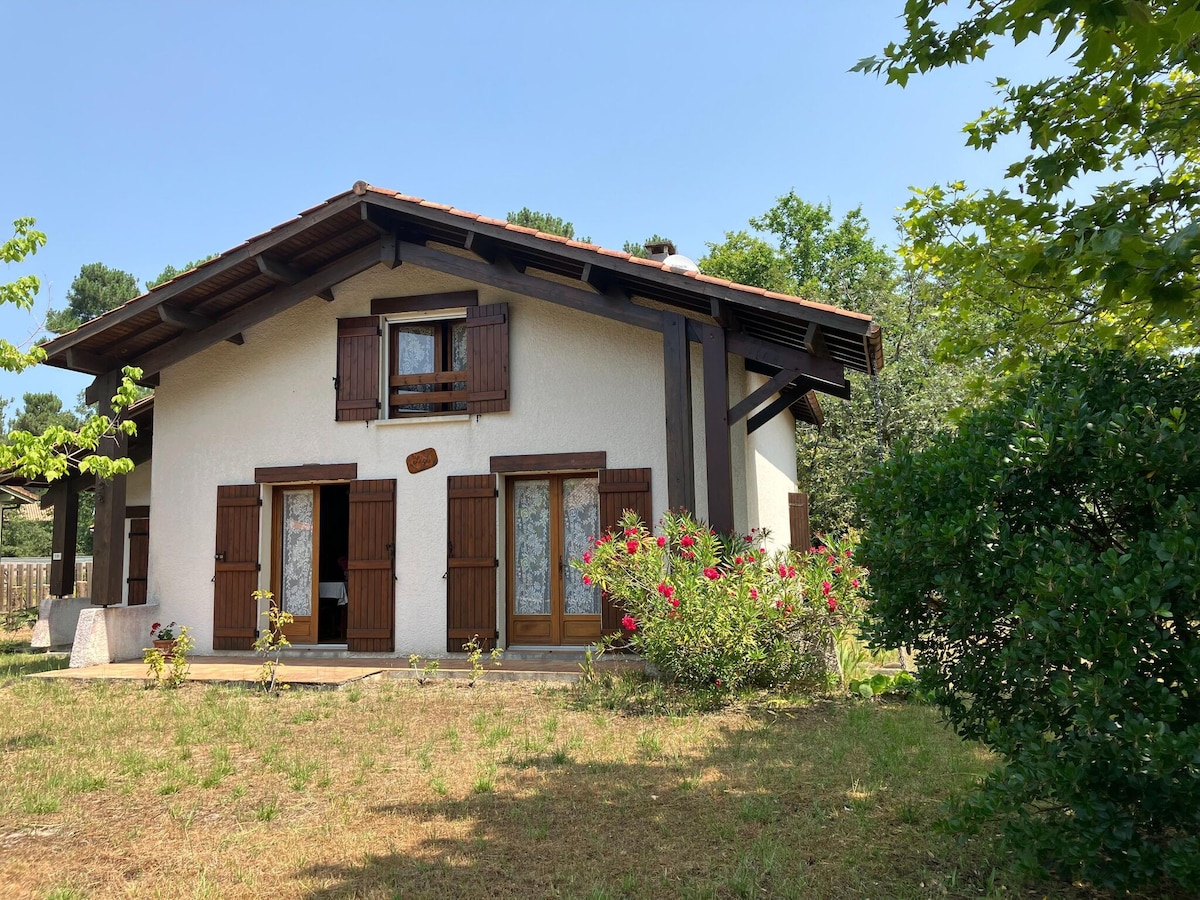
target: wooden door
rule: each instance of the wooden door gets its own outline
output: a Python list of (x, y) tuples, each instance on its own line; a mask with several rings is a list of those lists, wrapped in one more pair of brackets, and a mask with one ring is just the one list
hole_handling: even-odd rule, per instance
[(214, 650), (251, 650), (257, 631), (257, 605), (252, 596), (258, 585), (259, 520), (261, 503), (258, 485), (218, 486), (214, 584)]
[(478, 636), (481, 645), (490, 650), (497, 644), (497, 475), (448, 476), (447, 593), (447, 650), (461, 653), (464, 643)]
[(293, 616), (293, 622), (283, 629), (291, 644), (317, 644), (318, 608), (317, 560), (319, 556), (320, 489), (314, 486), (276, 486), (272, 500), (273, 519), (272, 556), (273, 561), (272, 584), (275, 606)]
[(354, 481), (350, 483), (349, 501), (350, 511), (348, 565), (348, 580), (347, 641), (349, 650), (360, 652), (392, 652), (394, 648), (394, 631), (396, 598), (395, 571), (396, 481), (392, 479)]
[(568, 565), (571, 559), (579, 558), (588, 548), (588, 538), (600, 534), (598, 477), (593, 473), (513, 477), (507, 489), (508, 548), (508, 642), (512, 644), (587, 645), (601, 637), (602, 609), (599, 588), (583, 585), (580, 573)]

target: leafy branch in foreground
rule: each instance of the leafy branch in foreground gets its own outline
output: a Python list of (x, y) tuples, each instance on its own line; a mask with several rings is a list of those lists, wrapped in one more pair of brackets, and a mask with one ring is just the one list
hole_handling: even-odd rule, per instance
[(1027, 349), (1052, 348), (1086, 333), (1094, 343), (1169, 348), (1196, 343), (1200, 250), (1200, 90), (1195, 77), (1200, 65), (1200, 9), (1189, 3), (1094, 0), (1007, 0), (969, 4), (970, 15), (945, 28), (934, 17), (947, 0), (910, 0), (905, 7), (906, 39), (855, 65), (903, 86), (912, 75), (985, 58), (995, 39), (1006, 35), (1016, 44), (1047, 31), (1053, 37), (1053, 52), (1071, 50), (1069, 71), (1027, 85), (998, 79), (999, 104), (966, 126), (967, 145), (990, 151), (1004, 138), (1018, 136), (1028, 142), (1029, 153), (1009, 165), (1003, 187), (974, 190), (959, 182), (918, 191), (908, 206), (906, 252), (910, 263), (924, 270), (952, 276), (955, 289), (946, 295), (946, 309), (986, 308), (998, 314), (995, 328), (982, 339), (950, 344), (953, 351), (1000, 354), (1010, 370), (1020, 367)]

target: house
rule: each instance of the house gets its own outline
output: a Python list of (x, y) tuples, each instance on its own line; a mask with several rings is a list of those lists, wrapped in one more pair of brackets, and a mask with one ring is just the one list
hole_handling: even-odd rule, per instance
[[(784, 543), (791, 533), (796, 421), (820, 423), (819, 392), (848, 397), (847, 369), (873, 373), (883, 364), (879, 327), (867, 316), (706, 276), (666, 245), (646, 260), (358, 183), (354, 187), (45, 345), (48, 363), (96, 376), (88, 398), (107, 403), (124, 365), (137, 366), (155, 394), (137, 411), (152, 430), (132, 475), (97, 484), (92, 606), (78, 626), (101, 645), (91, 660), (136, 652), (150, 618), (190, 625), (200, 653), (248, 650), (262, 621), (252, 591), (266, 589), (296, 618), (289, 635), (294, 645), (347, 647), (352, 652), (446, 653), (474, 636), (506, 646), (588, 644), (618, 624), (605, 599), (575, 578), (567, 563), (628, 507), (652, 523), (665, 508), (689, 508), (722, 531), (765, 525)], [(55, 489), (69, 494), (90, 486), (78, 477)], [(122, 438), (109, 440), (105, 453), (126, 453)], [(65, 566), (54, 591), (69, 593)]]

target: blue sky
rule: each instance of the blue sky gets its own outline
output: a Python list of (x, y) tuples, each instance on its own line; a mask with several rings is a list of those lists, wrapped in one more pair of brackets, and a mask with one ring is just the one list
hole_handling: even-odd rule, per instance
[[(990, 84), (999, 73), (1028, 81), (1051, 70), (1042, 47), (1003, 48), (984, 64), (914, 79), (905, 90), (847, 70), (900, 35), (901, 0), (606, 3), (460, 0), (451, 4), (345, 2), (7, 3), (0, 13), (6, 49), (0, 60), (5, 138), (0, 144), (0, 222), (35, 215), (50, 244), (29, 264), (0, 270), (0, 279), (31, 271), (44, 280), (40, 306), (58, 306), (81, 264), (98, 261), (130, 271), (143, 283), (168, 265), (225, 250), (361, 180), (497, 217), (526, 205), (565, 217), (597, 242), (613, 247), (660, 231), (693, 258), (792, 188), (809, 202), (831, 202), (836, 215), (861, 204), (881, 241), (892, 241), (891, 220), (913, 187), (962, 178), (975, 185), (996, 184), (1012, 153), (981, 154), (963, 147), (962, 125), (994, 100)], [(18, 399), (25, 390), (56, 390), (70, 406), (90, 378), (41, 367), (18, 376), (0, 375), (0, 396)], [(41, 318), (0, 309), (0, 335), (22, 342)]]

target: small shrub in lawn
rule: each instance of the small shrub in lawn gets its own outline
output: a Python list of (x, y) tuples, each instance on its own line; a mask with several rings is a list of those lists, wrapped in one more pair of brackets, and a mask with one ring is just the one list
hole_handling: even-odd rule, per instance
[(1200, 450), (1200, 356), (1166, 359), (1082, 348), (1057, 355), (918, 454), (901, 448), (864, 483), (859, 500), (870, 526), (863, 550), (875, 574), (872, 633), (879, 646), (911, 645), (920, 664), (920, 680), (961, 736), (982, 741), (1006, 760), (965, 808), (959, 826), (1001, 819), (1022, 862), (1125, 890), (1171, 878), (1190, 892), (1200, 891)]
[(852, 544), (829, 537), (825, 547), (806, 554), (765, 550), (763, 533), (756, 529), (746, 535), (720, 536), (687, 515), (668, 512), (661, 521), (661, 533), (655, 536), (629, 511), (615, 531), (600, 537), (581, 559), (572, 562), (587, 583), (600, 585), (624, 610), (624, 633), (609, 642), (627, 645), (647, 659), (666, 680), (691, 688), (729, 693), (749, 688), (825, 688), (837, 664), (833, 650), (836, 634), (854, 620), (865, 602), (866, 572), (854, 562)]

